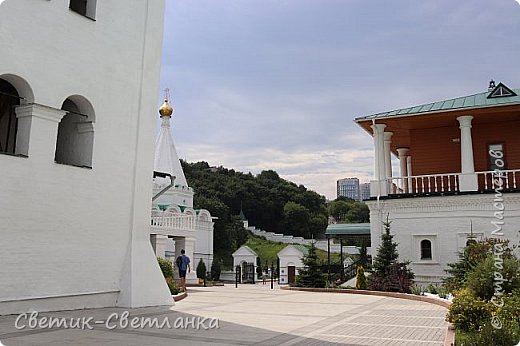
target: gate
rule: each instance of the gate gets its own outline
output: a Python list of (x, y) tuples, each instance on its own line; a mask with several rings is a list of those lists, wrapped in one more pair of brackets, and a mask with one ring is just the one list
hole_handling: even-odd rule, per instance
[(243, 263), (242, 266), (242, 278), (241, 282), (244, 283), (255, 283), (255, 267), (254, 263)]

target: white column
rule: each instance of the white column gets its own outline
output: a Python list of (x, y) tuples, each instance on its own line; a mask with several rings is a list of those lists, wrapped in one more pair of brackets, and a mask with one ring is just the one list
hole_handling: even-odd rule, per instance
[(168, 239), (167, 237), (161, 235), (157, 235), (155, 239), (155, 253), (157, 257), (165, 258), (166, 243)]
[(393, 134), (393, 132), (384, 132), (384, 150), (385, 172), (385, 178), (388, 179), (392, 177), (392, 173), (391, 152), (391, 138)]
[(459, 181), (459, 187), (461, 191), (478, 191), (478, 183), (474, 168), (474, 161), (472, 144), (471, 123), (474, 116), (461, 116), (456, 119), (459, 121), (460, 126), (459, 126), (461, 134), (460, 142), (461, 146), (461, 175)]
[[(397, 148), (398, 155), (400, 163), (400, 176), (404, 178), (408, 176), (407, 165), (407, 159), (409, 151), (409, 148)], [(400, 179), (402, 185), (401, 188), (406, 192), (408, 192), (408, 188), (407, 179)]]
[(386, 172), (384, 154), (384, 128), (387, 126), (384, 124), (375, 124), (370, 126), (373, 130), (374, 144), (374, 181), (371, 182), (371, 196), (374, 197), (379, 195), (386, 196), (387, 194), (386, 184), (381, 184), (386, 182)]
[(409, 178), (413, 175), (412, 170), (412, 160), (411, 156), (407, 156), (406, 161), (406, 167), (408, 179), (408, 184), (409, 192), (413, 192), (412, 178)]
[(16, 148), (16, 154), (28, 155), (33, 159), (42, 160), (50, 164), (54, 164), (54, 154), (55, 154), (58, 125), (62, 118), (66, 113), (65, 111), (42, 106), (34, 104), (18, 106), (15, 111), (18, 119), (18, 126)]

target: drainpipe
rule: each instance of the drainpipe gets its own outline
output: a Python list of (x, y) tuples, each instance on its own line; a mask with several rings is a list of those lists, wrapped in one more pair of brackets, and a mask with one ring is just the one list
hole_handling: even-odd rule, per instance
[(164, 188), (152, 197), (152, 202), (154, 201), (172, 187), (173, 187), (175, 178), (176, 177), (171, 175), (171, 174), (159, 172), (154, 171), (153, 178), (160, 177), (164, 178), (169, 177), (170, 179), (170, 184)]

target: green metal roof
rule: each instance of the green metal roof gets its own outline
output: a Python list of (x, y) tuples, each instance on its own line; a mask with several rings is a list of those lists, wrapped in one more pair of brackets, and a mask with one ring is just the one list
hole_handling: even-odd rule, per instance
[(361, 235), (370, 235), (370, 223), (356, 223), (354, 224), (330, 224), (327, 228), (325, 234), (328, 235), (350, 235), (354, 236)]
[(300, 251), (305, 255), (307, 255), (309, 252), (309, 248), (307, 246), (300, 244), (291, 244), (292, 246), (296, 248)]
[[(380, 118), (386, 118), (400, 116), (410, 116), (431, 113), (458, 110), (476, 108), (481, 108), (493, 106), (508, 105), (520, 104), (520, 96), (512, 96), (488, 98), (488, 96), (494, 91), (481, 93), (447, 100), (399, 109), (356, 118), (355, 121), (361, 121)], [(520, 89), (511, 89), (518, 95), (520, 95)]]

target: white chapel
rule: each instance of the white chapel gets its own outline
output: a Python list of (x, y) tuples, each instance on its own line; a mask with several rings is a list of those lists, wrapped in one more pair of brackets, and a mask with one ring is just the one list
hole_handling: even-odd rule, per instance
[(161, 119), (161, 128), (155, 144), (154, 176), (153, 180), (152, 217), (150, 236), (151, 242), (157, 256), (174, 261), (183, 248), (191, 261), (191, 273), (187, 274), (188, 283), (197, 281), (195, 270), (201, 258), (209, 272), (213, 259), (213, 222), (210, 212), (204, 209), (194, 210), (193, 205), (194, 190), (189, 187), (176, 151), (171, 132), (170, 123), (174, 110), (169, 103), (168, 89), (166, 90), (164, 104), (160, 107), (159, 112)]

